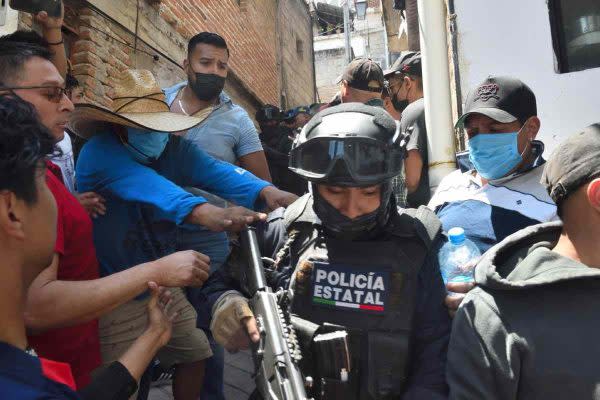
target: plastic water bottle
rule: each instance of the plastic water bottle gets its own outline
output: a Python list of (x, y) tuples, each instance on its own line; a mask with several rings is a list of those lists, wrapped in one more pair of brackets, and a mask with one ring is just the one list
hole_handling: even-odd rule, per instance
[(452, 282), (473, 282), (474, 278), (473, 272), (476, 264), (481, 255), (480, 251), (473, 242), (467, 239), (463, 228), (455, 227), (448, 231), (449, 240), (441, 249), (438, 256), (439, 260), (441, 274), (445, 284)]

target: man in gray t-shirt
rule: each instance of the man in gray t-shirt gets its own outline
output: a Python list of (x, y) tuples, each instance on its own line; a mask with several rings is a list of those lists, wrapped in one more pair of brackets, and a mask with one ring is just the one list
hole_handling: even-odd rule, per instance
[[(410, 132), (410, 138), (407, 147), (407, 157), (405, 164), (405, 169), (415, 168), (417, 171), (410, 171), (415, 175), (411, 177), (413, 183), (418, 178), (418, 183), (416, 187), (408, 186), (408, 191), (407, 202), (410, 207), (417, 207), (421, 205), (427, 205), (431, 196), (429, 187), (428, 164), (427, 132), (426, 128), (424, 99), (420, 98), (409, 105), (404, 111), (400, 122), (401, 126), (401, 132)], [(413, 165), (407, 165), (411, 159), (411, 151), (413, 154), (417, 153), (421, 161), (421, 166), (420, 170)], [(418, 160), (413, 163), (419, 164)]]
[(428, 203), (430, 196), (428, 173), (428, 159), (427, 136), (425, 121), (425, 116), (421, 62), (421, 56), (419, 52), (414, 53), (410, 52), (399, 58), (394, 64), (390, 70), (385, 71), (385, 75), (388, 80), (388, 93), (394, 109), (402, 114), (400, 121), (402, 132), (410, 133), (410, 138), (407, 148), (407, 156), (405, 162), (405, 180), (408, 194), (407, 199), (408, 206), (415, 208)]

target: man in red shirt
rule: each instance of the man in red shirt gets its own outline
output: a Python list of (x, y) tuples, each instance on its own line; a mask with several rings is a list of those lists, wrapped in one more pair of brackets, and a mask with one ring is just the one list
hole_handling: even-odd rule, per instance
[(26, 353), (27, 341), (24, 319), (24, 306), (27, 288), (32, 281), (51, 260), (56, 232), (57, 209), (52, 195), (45, 183), (43, 158), (53, 148), (53, 140), (45, 129), (31, 117), (31, 106), (21, 101), (1, 97), (0, 102), (0, 176), (0, 246), (2, 278), (0, 282), (0, 391), (2, 398), (26, 400), (49, 399), (77, 399), (76, 394), (66, 386), (44, 377), (45, 367), (38, 358)]
[[(49, 163), (49, 170), (46, 174), (47, 183), (57, 203), (58, 213), (57, 242), (51, 263), (33, 282), (28, 292), (25, 310), (25, 322), (32, 335), (28, 338), (39, 355), (71, 364), (78, 388), (84, 386), (90, 381), (90, 372), (100, 365), (97, 318), (146, 291), (148, 283), (152, 281), (167, 287), (199, 286), (207, 279), (209, 270), (208, 257), (192, 251), (180, 252), (158, 260), (140, 265), (98, 280), (98, 267), (92, 237), (92, 223), (85, 210), (51, 170), (60, 171)], [(2, 37), (0, 41), (0, 70), (4, 72), (0, 80), (0, 95), (8, 93), (17, 96), (33, 105), (37, 111), (39, 120), (51, 133), (56, 143), (63, 138), (66, 123), (74, 106), (65, 95), (64, 81), (51, 60), (52, 54), (45, 48), (35, 44), (14, 42), (10, 37)]]

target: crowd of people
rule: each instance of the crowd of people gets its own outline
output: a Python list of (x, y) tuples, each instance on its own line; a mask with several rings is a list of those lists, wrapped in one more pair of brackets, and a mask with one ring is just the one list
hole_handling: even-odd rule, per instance
[[(583, 129), (564, 140), (546, 163), (534, 91), (516, 77), (490, 76), (472, 89), (456, 125), (468, 136), (469, 156), (460, 169), (445, 177), (432, 197), (429, 190), (427, 137), (420, 52), (406, 52), (386, 71), (369, 58), (354, 59), (339, 76), (340, 93), (329, 102), (285, 110), (265, 104), (255, 115), (260, 134), (246, 111), (223, 92), (231, 54), (223, 37), (206, 31), (191, 37), (183, 67), (188, 80), (164, 89), (149, 70), (124, 70), (115, 83), (111, 108), (86, 102), (67, 62), (61, 37), (62, 17), (51, 18), (43, 13), (35, 16), (43, 34), (21, 31), (0, 38), (0, 247), (4, 277), (0, 297), (0, 394), (6, 399), (145, 399), (155, 369), (172, 371), (172, 389), (175, 400), (223, 399), (224, 349), (235, 353), (261, 340), (244, 279), (247, 263), (235, 232), (255, 224), (269, 287), (293, 291), (287, 306), (304, 329), (302, 372), (317, 378), (308, 390), (314, 399), (600, 399), (596, 358), (593, 289), (599, 284), (600, 192), (600, 123)], [(460, 227), (483, 255), (475, 270), (475, 282), (443, 283), (438, 255), (452, 227)], [(339, 331), (347, 332), (347, 363), (342, 371), (328, 371), (313, 341)]]

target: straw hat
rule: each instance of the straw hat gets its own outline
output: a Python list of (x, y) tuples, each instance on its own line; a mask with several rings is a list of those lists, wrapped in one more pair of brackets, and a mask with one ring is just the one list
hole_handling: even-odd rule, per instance
[(105, 131), (111, 124), (144, 129), (151, 131), (166, 132), (172, 133), (187, 130), (201, 123), (212, 110), (212, 106), (192, 116), (187, 116), (171, 112), (165, 96), (152, 73), (147, 70), (126, 70), (115, 83), (112, 109), (105, 108), (90, 104), (78, 104), (71, 115), (68, 127), (71, 131), (84, 138), (88, 138), (99, 132)]

